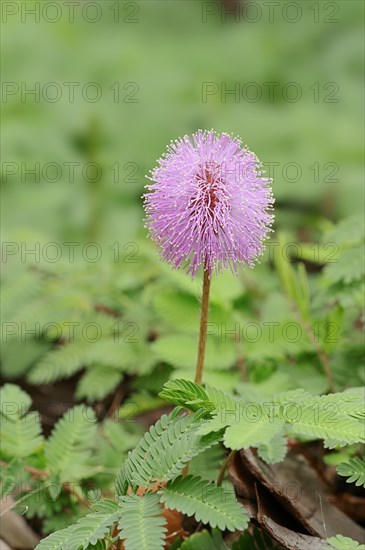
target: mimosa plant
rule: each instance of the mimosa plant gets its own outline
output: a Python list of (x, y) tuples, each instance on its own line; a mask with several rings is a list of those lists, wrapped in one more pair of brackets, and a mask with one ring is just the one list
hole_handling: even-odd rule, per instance
[[(171, 547), (192, 550), (216, 548), (230, 548), (223, 540), (224, 531), (236, 532), (237, 549), (246, 543), (238, 537), (249, 525), (249, 512), (237, 500), (233, 491), (221, 485), (233, 452), (254, 447), (263, 461), (274, 463), (284, 459), (289, 435), (323, 440), (327, 449), (365, 442), (361, 418), (365, 415), (363, 394), (359, 388), (322, 396), (314, 396), (301, 389), (273, 394), (271, 407), (256, 395), (251, 402), (206, 384), (202, 386), (211, 278), (228, 269), (237, 274), (240, 265), (253, 267), (264, 250), (264, 243), (273, 222), (271, 181), (263, 176), (258, 159), (233, 136), (200, 131), (191, 137), (186, 137), (171, 144), (151, 175), (145, 202), (149, 232), (160, 248), (162, 258), (176, 269), (184, 269), (194, 278), (202, 271), (203, 279), (199, 336), (195, 380), (169, 379), (159, 396), (176, 407), (168, 414), (164, 414), (129, 453), (116, 478), (114, 498), (103, 498), (91, 507), (92, 511), (67, 528), (54, 532), (39, 543), (36, 550), (160, 550)], [(83, 435), (81, 410), (77, 409), (80, 426), (75, 430), (72, 422), (61, 421), (47, 443), (41, 437), (38, 419), (33, 419), (27, 411), (17, 415), (5, 411), (7, 448), (23, 459), (29, 455), (32, 463), (42, 462), (44, 470), (37, 469), (38, 480), (46, 485), (51, 480), (64, 490), (68, 489), (67, 472), (60, 466), (76, 462), (78, 453), (83, 457), (87, 478), (88, 450), (93, 448), (91, 429)], [(217, 469), (214, 483), (191, 466), (196, 458), (223, 446), (228, 452)], [(168, 520), (169, 510), (180, 516), (195, 517), (191, 537), (182, 527), (172, 533)], [(339, 472), (358, 484), (363, 482), (363, 462), (357, 459)], [(20, 401), (24, 399), (14, 387), (7, 387), (7, 393)], [(80, 484), (84, 474), (80, 471), (76, 475)], [(292, 415), (293, 402), (298, 414)], [(212, 533), (201, 530), (208, 525)], [(254, 406), (249, 415), (247, 404)], [(37, 422), (31, 431), (27, 425)], [(84, 422), (91, 424), (89, 415)], [(34, 467), (27, 471), (31, 477)]]

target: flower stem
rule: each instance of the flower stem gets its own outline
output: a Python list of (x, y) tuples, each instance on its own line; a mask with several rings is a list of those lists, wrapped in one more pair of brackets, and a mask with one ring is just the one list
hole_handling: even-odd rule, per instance
[(196, 384), (201, 384), (203, 375), (205, 354), (206, 340), (207, 327), (208, 315), (209, 297), (210, 289), (210, 274), (208, 269), (205, 269), (204, 272), (203, 284), (201, 309), (200, 330), (199, 339), (198, 356), (195, 375), (195, 380), (194, 380)]

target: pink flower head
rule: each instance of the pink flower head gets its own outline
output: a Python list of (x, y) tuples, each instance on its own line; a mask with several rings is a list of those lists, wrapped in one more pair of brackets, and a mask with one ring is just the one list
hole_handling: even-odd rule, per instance
[(263, 177), (257, 157), (246, 148), (241, 148), (241, 141), (227, 134), (218, 134), (213, 131), (199, 131), (191, 137), (186, 136), (170, 145), (149, 178), (153, 183), (146, 186), (150, 192), (144, 195), (147, 223), (150, 235), (160, 247), (162, 258), (166, 260), (175, 268), (186, 268), (194, 277), (201, 265), (210, 272), (221, 272), (222, 268), (229, 268), (236, 273), (237, 264), (242, 263), (252, 267), (256, 259), (262, 254), (265, 240), (273, 220), (272, 207), (274, 201), (270, 185), (271, 180)]

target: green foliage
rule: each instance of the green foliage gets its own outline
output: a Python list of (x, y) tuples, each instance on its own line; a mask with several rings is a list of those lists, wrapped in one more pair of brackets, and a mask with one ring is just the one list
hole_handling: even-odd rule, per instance
[(350, 458), (348, 462), (344, 462), (337, 467), (337, 472), (339, 475), (349, 478), (345, 481), (348, 483), (355, 483), (356, 486), (363, 486), (365, 489), (365, 460), (356, 457), (354, 458)]
[(326, 276), (331, 283), (343, 282), (347, 286), (359, 279), (363, 278), (365, 274), (364, 262), (365, 256), (364, 248), (365, 234), (365, 225), (363, 216), (359, 215), (354, 215), (343, 220), (331, 231), (324, 236), (324, 240), (328, 242), (333, 242), (337, 244), (340, 250), (338, 262), (333, 262), (328, 265), (326, 269)]
[[(75, 335), (75, 341), (68, 342), (66, 345), (59, 346), (46, 354), (38, 364), (34, 367), (29, 375), (30, 382), (35, 383), (51, 383), (63, 378), (67, 378), (84, 368), (104, 367), (104, 375), (106, 371), (105, 366), (108, 370), (115, 381), (115, 373), (121, 373), (129, 370), (135, 359), (134, 351), (129, 344), (121, 342), (117, 343), (116, 337), (104, 337), (95, 342), (85, 339), (85, 333)], [(112, 321), (100, 315), (92, 317), (93, 321), (84, 320), (85, 324), (92, 323), (96, 324), (96, 330), (100, 330), (103, 335), (106, 331), (110, 332), (112, 325)], [(115, 387), (108, 379), (108, 374), (106, 380), (112, 388)], [(107, 386), (103, 394), (111, 393)], [(92, 338), (97, 337), (96, 333)]]
[(126, 550), (133, 550), (137, 549), (146, 550), (162, 550), (164, 547), (164, 538), (166, 519), (161, 515), (162, 508), (157, 494), (147, 494), (142, 498), (132, 494), (121, 498), (121, 518), (118, 524), (120, 531), (119, 537), (124, 541)]
[[(94, 507), (94, 512), (83, 517), (70, 529), (61, 531), (56, 537), (50, 536), (42, 542), (48, 550), (47, 544), (67, 550), (76, 549), (86, 549), (88, 545), (101, 544), (105, 537), (112, 535), (114, 525), (118, 522), (119, 536), (124, 542), (127, 549), (142, 548), (162, 549), (164, 545), (165, 519), (162, 515), (161, 503), (167, 508), (176, 509), (210, 526), (233, 531), (247, 527), (248, 518), (244, 509), (236, 500), (232, 492), (196, 475), (184, 477), (178, 476), (185, 465), (198, 455), (202, 456), (221, 440), (221, 433), (213, 432), (203, 436), (198, 433), (208, 413), (201, 408), (191, 415), (182, 414), (180, 406), (167, 415), (163, 415), (129, 454), (116, 480), (116, 493), (119, 498), (118, 502), (103, 500)], [(64, 468), (77, 460), (82, 471), (86, 470), (89, 465), (86, 460), (85, 445), (91, 434), (81, 433), (81, 426), (85, 427), (86, 417), (92, 420), (92, 427), (95, 420), (90, 411), (79, 406), (71, 410), (73, 423), (63, 418), (55, 428), (45, 453), (46, 460), (54, 462), (52, 472), (63, 480), (62, 473)], [(189, 392), (189, 396), (198, 391), (200, 398), (208, 403), (209, 408), (214, 410), (215, 404), (209, 401), (208, 393), (180, 380), (174, 387)], [(148, 487), (157, 482), (157, 493), (148, 493)], [(220, 392), (209, 387), (209, 394), (214, 399)], [(199, 464), (193, 462), (192, 469), (199, 470)], [(134, 492), (128, 495), (129, 486)], [(64, 447), (64, 454), (59, 453)]]
[(365, 238), (365, 224), (363, 215), (361, 213), (355, 214), (341, 220), (338, 224), (327, 231), (323, 239), (324, 242), (333, 242), (341, 246), (348, 246), (362, 242)]
[(180, 476), (174, 480), (168, 482), (167, 486), (163, 493), (161, 500), (168, 508), (175, 509), (189, 516), (194, 516), (196, 520), (220, 529), (225, 530), (233, 531), (237, 529), (242, 530), (246, 528), (249, 520), (242, 507), (236, 500), (231, 492), (225, 491), (222, 487), (218, 487), (213, 484), (194, 476), (189, 475), (185, 477)]
[[(262, 403), (259, 397), (257, 402), (248, 402), (238, 399), (229, 401), (225, 398), (221, 405), (209, 400), (207, 389), (205, 395), (196, 390), (194, 402), (188, 406), (201, 406), (211, 418), (203, 421), (198, 433), (202, 435), (225, 429), (224, 442), (227, 447), (235, 449), (266, 445), (284, 428), (286, 432), (315, 439), (324, 439), (327, 446), (340, 446), (364, 442), (364, 428), (362, 420), (365, 409), (365, 401), (363, 393), (360, 389), (356, 388), (339, 393), (322, 396), (313, 396), (302, 390), (282, 392), (273, 396), (271, 401)], [(181, 403), (182, 396), (185, 389), (184, 383), (179, 380), (167, 383), (162, 393), (171, 402)], [(285, 438), (277, 449), (278, 459), (285, 450)], [(220, 390), (209, 388), (210, 394), (214, 396), (220, 394)], [(194, 387), (189, 383), (189, 398), (190, 402), (194, 391)], [(275, 460), (275, 450), (274, 455), (268, 460)], [(261, 447), (261, 453), (265, 454), (265, 449)]]
[(202, 477), (204, 479), (211, 481), (215, 481), (217, 477), (217, 473), (219, 470), (224, 459), (225, 455), (224, 448), (220, 445), (216, 445), (207, 449), (192, 459), (189, 465), (189, 473), (193, 474), (193, 475)]
[(4, 455), (8, 457), (23, 458), (35, 452), (43, 446), (43, 438), (41, 434), (41, 428), (39, 418), (39, 414), (35, 412), (28, 413), (31, 404), (31, 400), (28, 395), (17, 386), (11, 384), (7, 384), (0, 390), (1, 408), (1, 419), (2, 423), (1, 436), (1, 450)]
[(84, 516), (75, 524), (70, 537), (64, 545), (65, 550), (76, 550), (74, 549), (86, 550), (90, 545), (94, 545), (100, 540), (104, 539), (105, 535), (110, 532), (111, 527), (120, 516), (120, 510), (111, 514), (109, 513), (103, 513), (97, 512)]
[(299, 263), (296, 272), (289, 262), (285, 252), (287, 244), (287, 240), (283, 235), (279, 235), (279, 247), (274, 256), (275, 264), (277, 271), (284, 289), (289, 299), (295, 306), (304, 320), (308, 319), (309, 311), (309, 306), (310, 300), (308, 279), (304, 264)]
[(354, 540), (349, 537), (347, 537), (340, 535), (336, 535), (336, 536), (328, 538), (326, 543), (329, 543), (328, 550), (335, 548), (337, 550), (365, 550), (365, 545), (361, 544)]
[(336, 445), (341, 446), (365, 441), (364, 428), (362, 423), (348, 415), (339, 413), (332, 416), (328, 409), (320, 408), (320, 404), (317, 400), (312, 406), (301, 405), (301, 411), (300, 418), (296, 420), (287, 415), (287, 422), (291, 425), (294, 432), (299, 435), (303, 435), (324, 440)]
[(205, 530), (201, 531), (201, 532), (194, 534), (184, 541), (179, 548), (182, 550), (207, 550), (208, 548), (211, 550), (227, 550), (228, 546), (225, 544), (219, 531), (215, 530), (211, 533)]
[[(143, 314), (131, 299), (122, 296), (116, 282), (117, 263), (102, 266), (98, 264), (86, 266), (76, 260), (75, 263), (64, 263), (55, 270), (55, 266), (45, 263), (40, 270), (32, 270), (24, 277), (24, 265), (19, 283), (30, 286), (30, 281), (35, 290), (24, 297), (22, 308), (17, 308), (16, 294), (12, 289), (11, 281), (4, 311), (4, 321), (16, 329), (6, 336), (3, 348), (3, 371), (6, 376), (26, 374), (32, 384), (52, 383), (70, 377), (79, 372), (86, 370), (80, 380), (77, 395), (93, 401), (100, 399), (111, 393), (125, 374), (135, 372), (137, 365), (140, 373), (152, 367), (150, 359), (144, 355), (145, 349), (140, 343), (146, 336), (141, 327)], [(12, 364), (14, 352), (17, 348), (23, 350), (25, 355), (15, 370)], [(22, 331), (30, 328), (34, 331), (24, 338)], [(19, 287), (18, 291), (22, 296), (23, 292)]]
[[(94, 544), (103, 549), (104, 541), (114, 536), (116, 524), (127, 549), (142, 548), (162, 549), (164, 545), (165, 521), (162, 506), (177, 511), (219, 530), (245, 530), (249, 520), (246, 511), (237, 501), (232, 490), (214, 484), (213, 460), (222, 461), (221, 449), (216, 445), (223, 439), (224, 445), (231, 449), (257, 447), (260, 457), (271, 464), (284, 459), (288, 435), (293, 435), (324, 439), (327, 446), (340, 446), (363, 442), (364, 396), (360, 388), (351, 388), (341, 393), (314, 396), (302, 389), (284, 391), (273, 395), (270, 401), (264, 401), (258, 392), (256, 401), (248, 401), (237, 396), (232, 396), (213, 386), (202, 387), (183, 379), (167, 381), (161, 393), (162, 398), (178, 405), (171, 413), (160, 418), (129, 453), (115, 480), (117, 501), (103, 500), (95, 505), (93, 512), (79, 518), (76, 524), (43, 540), (44, 549), (53, 548), (57, 550), (85, 550)], [(63, 497), (64, 482), (74, 480), (79, 484), (72, 489), (73, 496), (84, 501), (81, 493), (83, 477), (97, 475), (95, 467), (101, 456), (104, 463), (118, 461), (119, 428), (107, 418), (100, 433), (93, 409), (80, 405), (70, 410), (56, 425), (51, 435), (43, 445), (44, 477), (59, 481), (59, 494), (55, 492), (53, 508), (55, 514)], [(354, 482), (362, 481), (363, 462), (350, 459), (346, 473)], [(29, 398), (15, 387), (4, 387), (7, 398), (25, 402), (27, 411), (31, 404)], [(114, 449), (111, 455), (94, 452), (106, 436)], [(184, 477), (180, 474), (186, 465), (192, 461), (190, 474)], [(186, 543), (198, 546), (206, 535)], [(190, 408), (191, 414), (182, 413), (182, 406)], [(56, 524), (51, 515), (47, 520), (50, 526)], [(120, 443), (121, 453), (125, 444)], [(17, 408), (17, 417), (22, 418)]]
[(122, 375), (118, 371), (110, 369), (110, 367), (93, 365), (93, 366), (86, 370), (78, 385), (76, 396), (79, 399), (85, 398), (91, 401), (101, 400), (111, 393), (118, 385), (122, 379)]
[(246, 449), (250, 447), (256, 447), (269, 440), (282, 430), (283, 426), (283, 422), (279, 419), (270, 419), (266, 414), (249, 418), (240, 419), (239, 421), (229, 425), (225, 431), (224, 442), (227, 447), (235, 450), (240, 449)]
[(165, 383), (162, 391), (160, 391), (159, 396), (167, 401), (172, 402), (177, 405), (186, 406), (191, 410), (195, 412), (196, 411), (203, 407), (213, 410), (214, 408), (211, 404), (211, 400), (208, 396), (207, 392), (199, 385), (188, 380), (178, 379), (174, 379)]
[(57, 531), (53, 533), (41, 540), (39, 544), (37, 545), (36, 550), (64, 550), (67, 548), (67, 544), (70, 539), (75, 528), (75, 526), (73, 525), (64, 529)]
[(339, 249), (338, 259), (328, 264), (324, 271), (324, 282), (326, 285), (326, 294), (337, 300), (344, 308), (353, 307), (362, 307), (363, 302), (362, 298), (364, 290), (365, 260), (365, 251), (364, 247), (365, 239), (365, 223), (362, 215), (355, 214), (340, 221), (331, 231), (324, 235), (323, 240), (329, 243), (334, 243)]
[(56, 424), (52, 433), (45, 445), (45, 458), (51, 473), (59, 478), (61, 482), (66, 481), (73, 481), (87, 476), (92, 473), (93, 469), (89, 463), (90, 452), (96, 433), (96, 419), (93, 409), (80, 405), (69, 410), (63, 418)]
[(258, 454), (265, 462), (269, 464), (273, 464), (282, 461), (285, 457), (287, 450), (287, 439), (282, 433), (278, 433), (266, 442), (262, 443), (258, 446)]
[(157, 480), (162, 481), (169, 480), (177, 476), (187, 463), (195, 456), (212, 446), (218, 443), (221, 438), (219, 435), (199, 436), (197, 432), (202, 423), (197, 412), (195, 416), (178, 415), (178, 408), (169, 415), (164, 415), (151, 427), (134, 450), (129, 453), (128, 458), (122, 468), (117, 480), (117, 490), (119, 494), (124, 494), (129, 486), (134, 487), (141, 485), (146, 486)]
[[(197, 339), (187, 335), (163, 335), (151, 346), (156, 360), (166, 362), (171, 364), (176, 368), (186, 368), (187, 365), (194, 365), (196, 360), (196, 353)], [(235, 361), (236, 355), (236, 349), (233, 343), (228, 341), (225, 347), (220, 346), (219, 339), (211, 338), (207, 340), (206, 353), (206, 368), (215, 370), (229, 367)]]
[(247, 531), (241, 535), (238, 539), (234, 541), (232, 546), (232, 550), (283, 550), (282, 546), (278, 544), (268, 537), (264, 531), (258, 528), (253, 526), (251, 533)]
[[(104, 505), (104, 513), (98, 512), (88, 514), (80, 519), (76, 524), (54, 533), (45, 538), (37, 545), (36, 550), (85, 550), (95, 545), (100, 544), (110, 529), (120, 516), (120, 511), (116, 505), (112, 506)], [(103, 508), (103, 503), (98, 507)], [(99, 547), (104, 548), (104, 544)]]
[[(55, 265), (45, 262), (35, 271), (24, 265), (14, 267), (17, 271), (5, 281), (4, 290), (6, 294), (4, 320), (17, 327), (15, 334), (8, 334), (3, 347), (3, 372), (6, 377), (24, 374), (32, 384), (51, 383), (81, 373), (75, 395), (91, 402), (108, 397), (126, 376), (135, 375), (140, 383), (132, 382), (139, 392), (142, 387), (147, 397), (155, 397), (159, 389), (158, 381), (165, 382), (170, 376), (192, 379), (196, 356), (200, 281), (189, 282), (183, 274), (170, 271), (165, 265), (157, 265), (150, 245), (138, 240), (135, 245), (140, 248), (138, 264), (127, 263), (122, 266), (108, 257), (105, 262), (86, 265), (79, 258), (73, 263), (61, 262)], [(361, 331), (353, 328), (361, 311), (360, 302), (344, 308), (337, 301), (337, 285), (344, 294), (346, 285), (361, 285), (360, 278), (350, 284), (334, 280), (329, 293), (327, 268), (342, 268), (345, 262), (331, 262), (319, 276), (308, 275), (301, 264), (295, 269), (288, 260), (291, 247), (283, 252), (288, 237), (280, 237), (280, 246), (275, 248), (274, 261), (277, 273), (269, 269), (267, 259), (254, 271), (259, 275), (253, 279), (248, 271), (242, 279), (233, 280), (229, 273), (213, 281), (206, 360), (205, 382), (233, 394), (240, 379), (237, 365), (243, 355), (250, 384), (263, 383), (274, 392), (275, 377), (280, 373), (288, 390), (302, 385), (312, 393), (321, 393), (328, 387), (318, 355), (319, 348), (327, 355), (338, 388), (361, 383)], [(351, 231), (347, 229), (340, 243), (345, 250), (354, 243), (361, 244), (363, 231), (359, 231), (359, 238), (351, 237)], [(23, 343), (20, 329), (22, 322), (26, 328), (38, 326), (37, 335), (29, 335)], [(299, 337), (291, 339), (290, 324), (299, 332)], [(20, 311), (16, 283), (19, 277), (18, 293), (24, 297)], [(333, 239), (328, 232), (322, 239)], [(247, 327), (256, 325), (252, 333)], [(281, 286), (289, 299), (285, 300)]]
[[(97, 425), (95, 414), (92, 408), (81, 405), (69, 409), (54, 427), (48, 439), (43, 439), (38, 413), (28, 411), (33, 404), (28, 394), (13, 384), (6, 384), (1, 390), (1, 456), (4, 463), (1, 476), (3, 495), (11, 493), (21, 504), (20, 511), (26, 510), (25, 515), (30, 518), (37, 517), (43, 519), (43, 527), (44, 533), (65, 527), (87, 512), (86, 504), (88, 498), (92, 499), (92, 489), (96, 489), (96, 497), (100, 497), (100, 492), (104, 489), (110, 491), (121, 461), (135, 441), (135, 436), (127, 431), (123, 426), (109, 419)], [(47, 539), (49, 545), (61, 548), (61, 536), (58, 532)], [(62, 531), (62, 537), (70, 536), (72, 529)], [(63, 550), (66, 543), (64, 538)], [(81, 527), (87, 524), (82, 522)]]

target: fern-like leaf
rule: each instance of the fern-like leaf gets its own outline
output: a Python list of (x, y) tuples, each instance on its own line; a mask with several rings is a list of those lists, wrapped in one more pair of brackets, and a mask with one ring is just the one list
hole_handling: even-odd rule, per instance
[(53, 533), (41, 540), (37, 546), (36, 546), (35, 550), (65, 550), (67, 543), (70, 539), (74, 530), (75, 525), (71, 525), (71, 526)]
[(71, 481), (78, 480), (92, 472), (92, 469), (88, 463), (96, 429), (96, 422), (95, 415), (92, 409), (88, 408), (83, 405), (79, 405), (69, 410), (62, 419), (58, 421), (52, 433), (45, 446), (45, 456), (48, 468), (51, 473), (57, 475), (61, 481)]
[(170, 415), (164, 415), (151, 427), (134, 450), (128, 453), (128, 457), (119, 474), (116, 484), (117, 494), (125, 493), (129, 485), (133, 487), (140, 486), (147, 486), (155, 480), (169, 480), (177, 476), (190, 460), (208, 448), (218, 443), (221, 439), (221, 435), (216, 433), (210, 434), (204, 437), (196, 433), (203, 422), (197, 418), (198, 412), (193, 416), (177, 415), (178, 410), (174, 410)]
[(15, 385), (11, 384), (7, 384), (0, 390), (2, 428), (1, 431), (1, 448), (3, 453), (9, 457), (24, 458), (30, 455), (42, 446), (43, 442), (43, 438), (41, 434), (41, 427), (39, 419), (39, 414), (34, 412), (27, 414), (31, 404), (31, 400), (28, 394)]
[(119, 510), (111, 514), (97, 512), (89, 514), (81, 518), (74, 526), (70, 536), (64, 544), (63, 542), (62, 550), (86, 550), (91, 545), (96, 545), (99, 541), (103, 540), (105, 536), (109, 531), (112, 525), (119, 519), (121, 511)]
[(230, 425), (226, 430), (224, 436), (224, 444), (228, 447), (235, 450), (242, 449), (246, 449), (250, 447), (256, 447), (268, 441), (278, 433), (283, 427), (283, 423), (280, 419), (274, 418), (270, 418), (264, 414), (256, 418), (250, 419), (246, 418)]
[(165, 383), (163, 390), (159, 394), (162, 398), (176, 405), (183, 406), (193, 411), (204, 409), (212, 413), (221, 409), (226, 410), (234, 410), (236, 405), (235, 400), (225, 392), (220, 389), (207, 385), (205, 390), (199, 385), (188, 380), (180, 379), (174, 379)]
[(350, 416), (338, 413), (334, 414), (330, 411), (324, 408), (302, 405), (298, 410), (299, 412), (293, 417), (289, 414), (285, 415), (285, 420), (292, 425), (293, 431), (298, 434), (326, 440), (330, 440), (340, 446), (356, 443), (360, 443), (365, 442), (364, 428), (361, 422)]
[(52, 383), (61, 379), (70, 377), (82, 369), (85, 365), (85, 357), (89, 344), (86, 340), (78, 340), (59, 347), (56, 351), (53, 350), (46, 353), (35, 367), (31, 371), (28, 377), (29, 382), (33, 384), (46, 383)]
[(206, 408), (209, 410), (214, 410), (214, 406), (210, 402), (208, 395), (201, 386), (188, 380), (180, 379), (173, 379), (165, 383), (163, 389), (159, 394), (160, 397), (173, 404), (183, 406), (193, 411), (196, 411), (202, 408)]
[(222, 390), (213, 386), (207, 385), (205, 389), (210, 403), (213, 410), (234, 410), (237, 404), (235, 400), (228, 394)]
[(8, 418), (10, 420), (14, 418), (20, 418), (25, 415), (28, 411), (31, 405), (32, 401), (29, 395), (25, 392), (18, 386), (14, 384), (6, 384), (0, 389), (1, 405), (1, 413), (4, 418)]
[(327, 266), (325, 272), (330, 282), (335, 283), (339, 281), (342, 281), (348, 285), (354, 281), (363, 279), (365, 273), (364, 250), (364, 243), (360, 243), (351, 247), (340, 250), (339, 261), (331, 263)]
[(121, 380), (122, 374), (115, 370), (105, 366), (93, 365), (84, 373), (77, 387), (76, 397), (79, 399), (86, 398), (90, 401), (101, 400), (113, 391), (117, 386)]
[(120, 531), (119, 537), (124, 541), (125, 550), (162, 550), (164, 547), (164, 539), (166, 519), (162, 515), (162, 508), (159, 502), (159, 498), (157, 494), (150, 493), (142, 497), (132, 494), (121, 498), (121, 518), (118, 524)]
[(329, 242), (340, 244), (340, 245), (345, 244), (346, 246), (363, 241), (365, 237), (365, 222), (362, 213), (354, 214), (343, 219), (333, 227), (331, 231), (325, 234), (323, 240)]
[(337, 467), (337, 472), (339, 475), (349, 478), (345, 481), (348, 483), (355, 483), (356, 486), (363, 486), (365, 489), (365, 460), (356, 457), (354, 458), (350, 458), (348, 462), (344, 462)]
[(217, 479), (217, 474), (225, 457), (225, 452), (223, 446), (217, 444), (215, 447), (209, 448), (200, 454), (193, 458), (189, 465), (189, 473), (190, 473), (196, 476), (199, 476), (209, 481), (213, 481)]
[[(131, 368), (135, 362), (136, 358), (133, 346), (125, 342), (116, 343), (113, 337), (102, 338), (98, 341), (91, 343), (80, 335), (76, 334), (75, 340), (46, 353), (35, 367), (31, 371), (28, 377), (29, 381), (34, 384), (43, 383), (51, 383), (61, 379), (67, 378), (78, 372), (83, 368), (88, 366), (99, 365), (115, 369), (119, 372), (124, 372)], [(110, 319), (108, 320), (109, 326), (105, 328), (105, 319), (97, 317), (100, 322), (100, 327), (110, 333)]]
[(328, 411), (328, 416), (334, 418), (335, 414), (349, 415), (349, 416), (360, 419), (365, 417), (365, 387), (358, 387), (356, 388), (352, 388), (342, 392), (319, 396), (311, 396), (305, 400), (305, 405), (324, 409)]
[(161, 500), (167, 508), (176, 510), (189, 516), (194, 516), (196, 520), (213, 527), (217, 527), (222, 530), (226, 529), (230, 531), (241, 530), (245, 529), (249, 521), (246, 511), (238, 502), (233, 493), (195, 476), (190, 475), (185, 477), (180, 476), (173, 481), (169, 481), (161, 496)]
[(287, 439), (281, 432), (272, 437), (268, 442), (260, 444), (258, 448), (258, 454), (266, 463), (273, 464), (282, 461), (285, 457), (287, 450)]
[(107, 514), (108, 513), (112, 514), (118, 511), (119, 509), (118, 504), (114, 501), (110, 499), (102, 499), (97, 502), (93, 505), (93, 509), (94, 511)]

